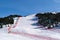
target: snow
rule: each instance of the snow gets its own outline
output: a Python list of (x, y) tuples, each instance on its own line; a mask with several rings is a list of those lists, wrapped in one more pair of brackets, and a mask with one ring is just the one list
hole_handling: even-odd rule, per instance
[[(9, 26), (11, 26), (11, 29), (10, 30), (12, 33), (8, 33), (8, 27), (5, 26), (3, 26), (4, 28), (0, 29), (0, 40), (60, 40), (60, 37), (59, 36), (60, 36), (60, 33), (59, 32), (57, 32), (57, 30), (44, 30), (40, 28), (38, 29), (39, 26), (36, 25), (32, 25), (32, 24), (37, 23), (37, 20), (36, 20), (37, 18), (35, 17), (36, 14), (30, 15), (25, 17), (20, 17), (19, 19), (18, 18), (14, 18), (14, 24)], [(12, 27), (15, 26), (15, 28)], [(15, 24), (17, 22), (17, 24)], [(14, 34), (13, 32), (15, 32)], [(37, 29), (34, 29), (37, 28)], [(19, 20), (17, 21), (17, 20)], [(56, 32), (55, 31), (56, 31)], [(16, 33), (17, 32), (17, 33)]]
[(3, 33), (1, 34), (0, 32), (1, 36), (0, 34), (0, 40), (35, 40), (30, 38), (29, 38), (19, 35), (11, 34)]

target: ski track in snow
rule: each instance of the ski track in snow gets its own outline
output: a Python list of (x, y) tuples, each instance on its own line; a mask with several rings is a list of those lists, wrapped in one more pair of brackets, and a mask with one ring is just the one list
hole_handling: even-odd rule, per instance
[[(12, 32), (8, 33), (8, 27), (6, 27), (4, 26), (4, 28), (0, 29), (0, 37), (1, 39), (0, 40), (60, 40), (60, 37), (59, 37), (60, 36), (60, 30), (59, 29), (51, 29), (52, 30), (34, 29), (40, 26), (34, 26), (31, 24), (36, 23), (37, 21), (33, 21), (32, 19), (36, 18), (34, 13), (34, 15), (30, 15), (25, 17), (20, 17), (16, 24), (17, 17), (16, 19), (14, 19), (14, 21), (15, 23), (12, 25), (10, 30)], [(14, 26), (15, 26), (15, 27)], [(14, 28), (13, 28), (14, 27)]]

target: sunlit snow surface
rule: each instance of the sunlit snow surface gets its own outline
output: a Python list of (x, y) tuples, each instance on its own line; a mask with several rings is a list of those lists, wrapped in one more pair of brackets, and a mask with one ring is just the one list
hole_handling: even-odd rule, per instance
[[(0, 40), (60, 40), (60, 36), (59, 38), (60, 34), (60, 30), (59, 32), (60, 29), (55, 29), (57, 28), (53, 29), (47, 30), (41, 28), (37, 28), (40, 26), (34, 25), (33, 24), (37, 23), (37, 18), (35, 17), (35, 13), (34, 15), (30, 15), (25, 17), (20, 17), (17, 24), (15, 28), (11, 28), (11, 30), (10, 28), (11, 32), (17, 32), (19, 34), (9, 33), (8, 32), (8, 27), (3, 26), (5, 27), (1, 29), (0, 30)], [(14, 24), (10, 27), (13, 27), (14, 26), (16, 21), (17, 21), (18, 18), (15, 18), (14, 20)], [(35, 29), (36, 28), (38, 29)]]

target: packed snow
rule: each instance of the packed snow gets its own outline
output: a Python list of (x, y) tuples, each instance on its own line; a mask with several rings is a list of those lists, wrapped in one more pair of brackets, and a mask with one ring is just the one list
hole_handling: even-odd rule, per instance
[[(36, 25), (35, 23), (37, 23), (38, 21), (37, 21), (37, 17), (35, 17), (35, 14), (27, 16), (26, 17), (14, 18), (14, 24), (9, 26), (11, 26), (11, 29), (10, 29), (11, 33), (8, 33), (9, 30), (8, 30), (8, 27), (5, 26), (5, 24), (2, 29), (0, 29), (0, 40), (60, 40), (60, 37), (59, 36), (60, 36), (60, 32), (57, 32), (58, 31), (58, 29), (55, 30), (55, 29), (52, 29), (52, 30), (45, 30), (46, 29), (38, 28), (38, 27), (41, 27)], [(16, 26), (13, 28), (13, 26)], [(15, 24), (17, 22), (17, 24)], [(33, 24), (35, 24), (34, 26)], [(36, 29), (37, 28), (37, 29)]]

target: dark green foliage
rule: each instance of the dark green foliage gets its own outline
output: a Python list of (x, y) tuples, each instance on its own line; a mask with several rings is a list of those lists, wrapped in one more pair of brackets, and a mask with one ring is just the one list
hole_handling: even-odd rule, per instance
[(0, 28), (2, 28), (2, 25), (10, 24), (14, 24), (14, 22), (13, 18), (18, 17), (23, 17), (20, 15), (9, 15), (9, 16), (2, 18), (0, 18)]
[(11, 24), (15, 23), (14, 22), (13, 18), (10, 18), (10, 19), (7, 17), (3, 18), (0, 18), (0, 28), (2, 28), (2, 25)]
[(54, 14), (50, 12), (47, 12), (43, 14), (39, 13), (34, 16), (38, 17), (39, 21), (38, 19), (38, 23), (44, 26), (47, 26), (49, 28), (52, 26), (50, 25), (55, 26), (53, 24), (57, 25), (58, 23), (59, 21), (60, 23), (60, 12), (55, 14)]
[(0, 24), (0, 28), (3, 28), (2, 25), (3, 24)]

